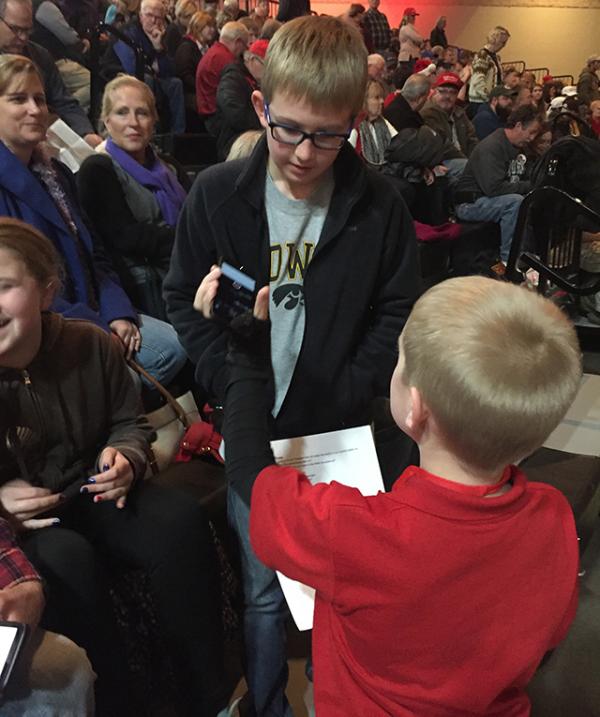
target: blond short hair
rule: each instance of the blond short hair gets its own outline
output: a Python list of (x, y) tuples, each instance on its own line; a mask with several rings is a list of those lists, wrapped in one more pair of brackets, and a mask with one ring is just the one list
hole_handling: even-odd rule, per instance
[(510, 33), (505, 27), (501, 26), (496, 26), (491, 30), (490, 30), (487, 36), (487, 41), (489, 44), (493, 44), (502, 39), (508, 40), (510, 37)]
[(359, 30), (335, 17), (304, 16), (285, 23), (276, 33), (270, 43), (266, 58), (264, 74), (261, 80), (261, 89), (267, 103), (271, 102), (276, 91), (304, 100), (316, 107), (337, 110), (347, 110), (356, 115), (362, 107), (367, 79), (367, 52)]
[(0, 54), (0, 95), (4, 95), (17, 77), (34, 75), (37, 76), (43, 86), (43, 81), (39, 71), (32, 61), (25, 57), (20, 55), (8, 54)]
[(245, 158), (251, 155), (257, 143), (264, 135), (264, 130), (248, 130), (237, 137), (232, 144), (226, 159), (228, 161)]
[(114, 93), (124, 87), (132, 87), (138, 89), (144, 97), (147, 103), (150, 112), (155, 121), (158, 120), (158, 116), (155, 97), (151, 89), (145, 83), (133, 76), (125, 74), (120, 74), (112, 80), (105, 87), (102, 100), (101, 115), (102, 121), (105, 121), (108, 116), (112, 111), (114, 106)]
[(463, 277), (448, 280), (431, 288), (417, 302), (401, 335), (401, 347), (404, 353), (404, 383), (418, 389), (431, 412), (449, 449), (464, 463), (478, 469), (496, 471), (533, 453), (558, 424), (575, 397), (581, 378), (581, 356), (575, 330), (563, 313), (547, 299), (515, 285), (481, 277)]
[(177, 0), (175, 7), (175, 16), (178, 22), (185, 26), (187, 30), (189, 22), (192, 17), (199, 9), (196, 0)]
[(247, 42), (248, 38), (248, 31), (242, 23), (238, 21), (227, 21), (222, 27), (220, 34), (220, 40), (223, 41), (235, 42), (236, 40), (241, 39)]

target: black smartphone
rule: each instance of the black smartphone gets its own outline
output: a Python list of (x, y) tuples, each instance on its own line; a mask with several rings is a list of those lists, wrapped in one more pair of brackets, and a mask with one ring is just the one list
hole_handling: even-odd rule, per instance
[(0, 693), (3, 693), (8, 683), (21, 650), (24, 644), (28, 630), (28, 626), (24, 623), (0, 621)]
[(253, 310), (255, 298), (256, 281), (226, 262), (222, 262), (220, 266), (222, 274), (219, 280), (219, 284), (213, 304), (213, 313), (216, 318), (225, 323), (229, 323), (237, 316)]

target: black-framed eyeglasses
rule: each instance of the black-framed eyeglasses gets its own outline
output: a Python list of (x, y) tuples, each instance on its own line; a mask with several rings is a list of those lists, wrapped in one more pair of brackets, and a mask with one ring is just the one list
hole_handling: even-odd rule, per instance
[(6, 25), (13, 34), (19, 37), (26, 39), (31, 35), (33, 31), (33, 27), (27, 27), (27, 28), (14, 25), (7, 22), (4, 17), (0, 16), (0, 20)]
[(320, 131), (311, 133), (305, 132), (299, 128), (279, 123), (273, 122), (271, 118), (268, 103), (264, 103), (264, 108), (265, 114), (273, 139), (281, 143), (293, 146), (298, 146), (306, 139), (310, 140), (315, 147), (326, 150), (339, 150), (350, 136), (351, 127), (343, 134)]

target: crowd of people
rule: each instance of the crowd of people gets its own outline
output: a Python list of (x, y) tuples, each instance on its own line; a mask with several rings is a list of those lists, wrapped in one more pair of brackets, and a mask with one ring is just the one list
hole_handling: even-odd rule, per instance
[[(0, 711), (33, 717), (42, 703), (51, 715), (133, 715), (139, 710), (110, 596), (112, 571), (135, 568), (146, 572), (174, 682), (174, 709), (177, 715), (288, 717), (284, 599), (275, 570), (317, 589), (310, 680), (314, 676), (316, 712), (327, 717), (384, 714), (528, 714), (526, 686), (545, 654), (564, 638), (577, 606), (577, 540), (570, 507), (557, 490), (529, 482), (516, 464), (541, 446), (574, 399), (581, 373), (580, 353), (571, 323), (552, 303), (503, 280), (521, 203), (532, 186), (532, 167), (561, 135), (600, 137), (600, 54), (589, 57), (575, 87), (503, 66), (499, 53), (511, 38), (506, 27), (494, 27), (477, 53), (454, 47), (443, 15), (426, 38), (418, 30), (416, 8), (408, 7), (395, 31), (375, 0), (352, 5), (339, 17), (316, 17), (306, 0), (281, 1), (276, 18), (264, 0), (243, 11), (236, 0), (0, 0), (0, 619), (28, 623), (32, 636)], [(160, 383), (193, 389), (198, 401), (224, 408), (228, 518), (239, 545), (244, 604), (244, 669), (248, 691), (240, 705), (231, 704), (224, 662), (218, 561), (208, 519), (193, 495), (146, 479), (153, 436), (143, 411), (161, 399), (126, 364), (133, 359)], [(375, 433), (386, 492), (369, 498), (341, 485), (313, 487), (300, 470), (276, 466), (268, 441), (380, 422), (382, 404), (385, 429)], [(421, 295), (417, 237), (422, 226), (458, 226), (477, 222), (498, 224), (500, 244), (471, 272), (487, 276), (454, 278)], [(214, 303), (222, 278), (221, 259), (248, 274), (258, 286), (254, 310), (226, 325), (214, 318)], [(213, 137), (219, 161), (191, 179), (184, 166), (152, 144), (157, 129), (163, 134), (202, 133)], [(47, 140), (48, 126), (58, 117), (90, 147), (74, 175)], [(103, 88), (98, 118), (92, 91)], [(545, 347), (523, 363), (533, 344)], [(502, 618), (517, 603), (520, 614)]]

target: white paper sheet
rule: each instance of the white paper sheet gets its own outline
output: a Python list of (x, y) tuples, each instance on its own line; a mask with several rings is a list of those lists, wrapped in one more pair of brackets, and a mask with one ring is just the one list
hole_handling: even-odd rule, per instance
[(80, 137), (61, 119), (57, 119), (48, 129), (47, 134), (47, 142), (58, 151), (60, 161), (64, 163), (73, 173), (77, 173), (81, 165), (86, 158), (94, 154), (94, 149), (89, 145)]
[(544, 443), (545, 447), (572, 453), (594, 456), (600, 456), (600, 376), (584, 374), (579, 391), (572, 405), (559, 425)]
[[(271, 445), (276, 461), (279, 465), (292, 466), (304, 472), (312, 483), (328, 483), (334, 480), (358, 489), (364, 495), (373, 495), (384, 490), (383, 482), (378, 462), (370, 425), (333, 432), (295, 438), (272, 441)], [(312, 628), (313, 620), (315, 590), (289, 578), (278, 572), (277, 574), (291, 613), (299, 630), (307, 630)]]

